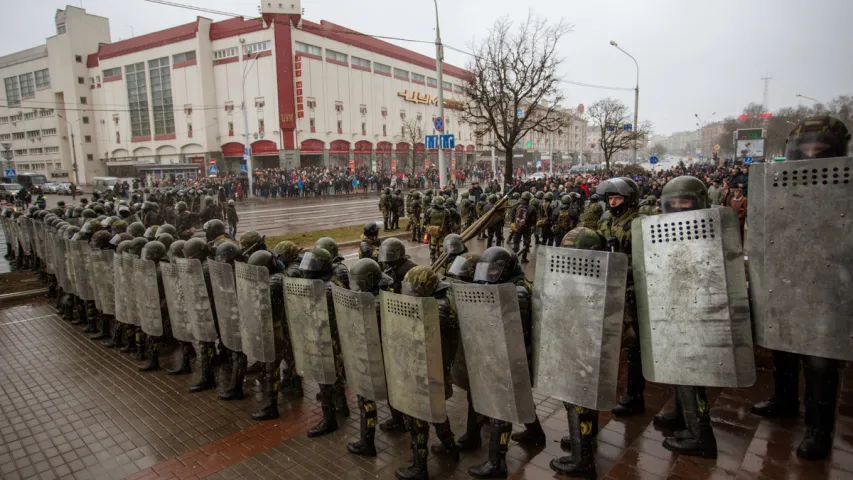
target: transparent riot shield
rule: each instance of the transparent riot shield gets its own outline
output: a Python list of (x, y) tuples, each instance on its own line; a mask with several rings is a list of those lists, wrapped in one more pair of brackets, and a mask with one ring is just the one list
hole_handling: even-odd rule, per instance
[(347, 381), (350, 388), (363, 397), (377, 401), (387, 400), (387, 387), (375, 298), (373, 294), (366, 292), (356, 292), (333, 285), (332, 290), (336, 321)]
[(92, 250), (90, 253), (92, 267), (95, 280), (96, 302), (98, 309), (104, 314), (115, 315), (114, 271), (114, 252), (111, 250)]
[(157, 336), (162, 336), (164, 328), (160, 305), (157, 269), (154, 261), (135, 258), (133, 263), (134, 269), (134, 277), (137, 283), (134, 287), (135, 300), (142, 330), (146, 335)]
[(213, 314), (205, 280), (201, 261), (197, 259), (174, 259), (178, 268), (178, 273), (187, 306), (188, 315), (195, 340), (202, 342), (215, 342), (217, 338), (216, 327), (214, 323)]
[(112, 260), (113, 266), (113, 283), (114, 313), (116, 320), (127, 324), (127, 308), (124, 293), (124, 283), (127, 277), (124, 273), (124, 267), (122, 255), (113, 252)]
[(235, 263), (237, 299), (239, 305), (242, 351), (249, 357), (265, 363), (273, 362), (276, 358), (270, 290), (269, 273), (266, 267), (250, 265), (246, 263), (239, 262)]
[(235, 281), (234, 270), (230, 264), (213, 261), (208, 261), (208, 267), (219, 328), (220, 338), (223, 344), (230, 350), (239, 352), (243, 351), (240, 320), (242, 307), (238, 307), (237, 286)]
[(310, 381), (315, 381), (322, 384), (331, 384), (335, 382), (336, 375), (331, 328), (326, 293), (326, 284), (321, 280), (313, 280), (297, 278), (284, 278), (284, 295), (287, 321), (289, 329), (297, 374)]
[(87, 242), (79, 240), (74, 241), (70, 241), (71, 251), (71, 261), (74, 271), (74, 277), (77, 296), (83, 300), (88, 301), (94, 300), (94, 297), (90, 278), (87, 267), (88, 253), (90, 249)]
[(179, 278), (177, 264), (165, 262), (160, 262), (160, 269), (163, 282), (172, 333), (176, 340), (187, 342), (195, 341), (188, 313), (186, 300), (183, 292), (183, 288)]
[(140, 326), (141, 322), (137, 306), (135, 293), (134, 289), (139, 280), (134, 269), (134, 256), (125, 251), (122, 255), (122, 271), (125, 277), (121, 279), (121, 286), (123, 298), (123, 304), (126, 310), (126, 314), (124, 323), (135, 326)]

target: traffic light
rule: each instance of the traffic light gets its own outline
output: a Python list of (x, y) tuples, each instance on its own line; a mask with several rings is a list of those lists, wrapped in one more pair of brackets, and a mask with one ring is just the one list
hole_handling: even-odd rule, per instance
[(714, 151), (712, 154), (713, 160), (717, 161), (717, 151)]
[(532, 146), (532, 141), (527, 141), (527, 148), (531, 148)]

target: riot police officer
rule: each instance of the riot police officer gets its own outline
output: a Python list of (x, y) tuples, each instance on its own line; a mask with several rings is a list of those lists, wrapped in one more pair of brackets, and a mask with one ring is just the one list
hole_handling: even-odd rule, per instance
[[(487, 244), (487, 248), (493, 246), (493, 241), (496, 246), (503, 246), (503, 230), (504, 224), (503, 219), (496, 219), (491, 222), (486, 231)], [(486, 214), (496, 207), (496, 203), (498, 202), (498, 197), (494, 194), (488, 194), (487, 201), (483, 208), (483, 214)]]
[(415, 190), (412, 197), (411, 210), (409, 213), (409, 225), (411, 226), (412, 234), (412, 242), (422, 242), (423, 230), (422, 226), (423, 224), (421, 216), (422, 210), (421, 194)]
[(370, 258), (377, 262), (378, 258), (378, 252), (381, 242), (379, 239), (379, 228), (375, 222), (370, 222), (365, 224), (359, 247), (358, 256), (359, 259), (366, 258)]
[(393, 202), (391, 196), (391, 189), (386, 187), (380, 196), (379, 203), (379, 208), (381, 213), (383, 217), (384, 225), (384, 231), (389, 231), (391, 213), (393, 206)]
[(396, 189), (393, 194), (391, 198), (392, 207), (391, 210), (391, 229), (394, 230), (399, 228), (399, 219), (404, 213), (404, 201), (401, 195), (401, 189)]
[[(216, 381), (213, 366), (214, 357), (216, 353), (216, 347), (214, 342), (200, 341), (199, 346), (201, 355), (200, 360), (201, 375), (198, 381), (190, 387), (189, 392), (194, 393), (205, 391), (216, 387)], [(203, 238), (193, 237), (184, 243), (183, 252), (184, 258), (191, 259), (197, 259), (201, 261), (203, 274), (209, 299), (213, 299), (213, 293), (207, 264), (209, 253), (209, 248)], [(219, 325), (215, 309), (211, 308), (212, 313), (215, 325)]]
[(406, 248), (402, 241), (393, 237), (385, 240), (380, 246), (378, 254), (378, 259), (384, 273), (388, 274), (392, 279), (392, 286), (390, 291), (396, 293), (400, 293), (402, 286), (402, 282), (408, 271), (417, 266), (406, 253)]
[(160, 369), (159, 354), (163, 337), (170, 336), (170, 326), (168, 309), (166, 301), (165, 289), (159, 265), (159, 262), (166, 257), (167, 253), (166, 247), (161, 243), (157, 241), (153, 241), (145, 244), (140, 255), (142, 260), (150, 260), (154, 262), (156, 270), (156, 277), (158, 288), (158, 299), (151, 299), (158, 302), (163, 326), (163, 335), (159, 336), (149, 335), (147, 339), (148, 343), (148, 363), (138, 369), (142, 371), (154, 371)]
[[(590, 197), (583, 209), (581, 220), (582, 225), (586, 228), (597, 230), (599, 222), (604, 212), (604, 209), (601, 205), (601, 196), (594, 192)], [(573, 201), (578, 202), (574, 198)]]
[(549, 246), (553, 245), (554, 239), (554, 233), (552, 229), (553, 224), (551, 220), (554, 203), (554, 194), (551, 192), (546, 192), (539, 204), (539, 208), (537, 214), (537, 229), (543, 245)]
[[(514, 208), (511, 226), (513, 245), (513, 252), (519, 255), (522, 263), (528, 263), (527, 257), (530, 247), (531, 236), (536, 225), (537, 219), (537, 211), (536, 207), (533, 203), (534, 198), (529, 192), (525, 192), (521, 195), (519, 203)], [(524, 249), (519, 252), (520, 245), (523, 239)]]
[[(243, 388), (243, 384), (247, 366), (247, 356), (241, 352), (233, 351), (231, 354), (231, 368), (232, 366), (231, 378), (229, 387), (219, 393), (219, 399), (226, 401), (242, 399), (244, 395)], [(239, 245), (232, 241), (226, 241), (220, 243), (216, 248), (213, 261), (227, 264), (232, 267), (232, 274), (236, 275), (233, 268), (236, 261), (244, 262), (246, 258), (243, 254)]]
[(551, 221), (555, 243), (559, 244), (567, 233), (572, 230), (577, 226), (578, 220), (577, 216), (574, 216), (571, 207), (573, 202), (571, 196), (567, 194), (561, 197), (559, 207), (552, 210)]
[(446, 200), (441, 196), (437, 196), (433, 201), (431, 207), (425, 212), (425, 224), (430, 237), (429, 243), (430, 251), (430, 259), (433, 264), (440, 253), (439, 251), (445, 236), (449, 233), (448, 225), (451, 221), (444, 205)]
[[(195, 351), (192, 342), (180, 342), (180, 359), (178, 365), (173, 369), (168, 371), (168, 375), (182, 375), (192, 373), (191, 360), (195, 355)], [(178, 258), (184, 258), (184, 249), (186, 245), (186, 240), (176, 240), (169, 247), (167, 258), (162, 260), (172, 263)]]
[[(286, 368), (282, 373), (280, 392), (300, 399), (303, 395), (302, 379), (297, 373), (295, 367), (294, 354), (287, 321), (282, 321), (283, 339), (285, 343), (283, 347), (283, 352)], [(302, 250), (290, 241), (284, 241), (276, 245), (272, 252), (278, 265), (277, 269), (286, 278), (302, 278), (303, 274), (299, 268), (299, 255)]]

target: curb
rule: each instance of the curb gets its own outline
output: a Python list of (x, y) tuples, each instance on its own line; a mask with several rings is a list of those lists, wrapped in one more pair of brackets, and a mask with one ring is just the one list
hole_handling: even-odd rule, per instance
[(0, 304), (10, 301), (22, 300), (44, 296), (48, 292), (48, 288), (43, 288), (39, 289), (31, 290), (26, 291), (0, 295)]
[[(396, 238), (411, 237), (412, 231), (405, 231), (398, 233), (379, 237), (380, 241), (384, 240), (388, 238)], [(338, 247), (342, 248), (360, 245), (361, 240), (359, 239), (357, 240), (352, 240), (338, 243)]]

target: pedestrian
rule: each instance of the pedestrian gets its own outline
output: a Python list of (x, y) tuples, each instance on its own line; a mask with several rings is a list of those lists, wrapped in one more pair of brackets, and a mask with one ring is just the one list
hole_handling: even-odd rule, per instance
[(736, 210), (738, 215), (741, 239), (743, 243), (744, 237), (744, 230), (748, 205), (747, 198), (743, 194), (743, 184), (738, 184), (737, 186), (731, 189), (732, 193), (731, 198), (729, 201), (728, 206)]

